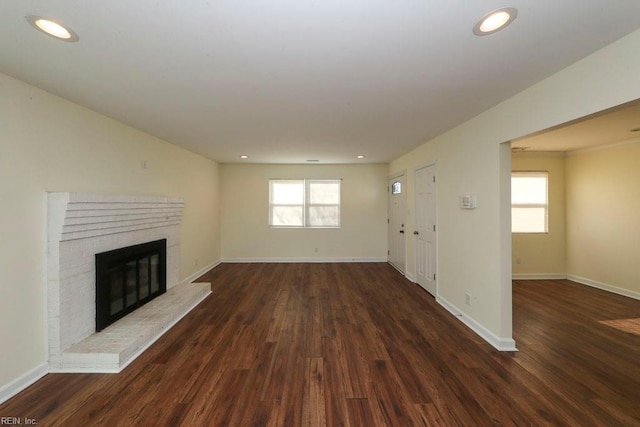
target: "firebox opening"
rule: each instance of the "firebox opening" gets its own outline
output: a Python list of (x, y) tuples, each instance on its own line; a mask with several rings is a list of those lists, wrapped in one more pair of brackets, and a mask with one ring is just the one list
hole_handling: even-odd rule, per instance
[(98, 332), (158, 296), (166, 292), (166, 239), (159, 240), (96, 254), (96, 331)]

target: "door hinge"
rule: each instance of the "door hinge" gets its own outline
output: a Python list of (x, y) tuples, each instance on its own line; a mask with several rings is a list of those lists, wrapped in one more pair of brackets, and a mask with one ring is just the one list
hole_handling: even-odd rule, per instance
[(390, 223), (390, 219), (388, 218), (387, 222), (388, 220), (388, 225)]
[(390, 251), (388, 249), (388, 255), (390, 255)]
[(434, 282), (436, 279), (436, 275), (434, 272), (433, 278)]
[(433, 231), (436, 231), (436, 227), (434, 223), (433, 227)]
[(434, 174), (433, 179), (434, 184), (436, 182), (436, 178)]

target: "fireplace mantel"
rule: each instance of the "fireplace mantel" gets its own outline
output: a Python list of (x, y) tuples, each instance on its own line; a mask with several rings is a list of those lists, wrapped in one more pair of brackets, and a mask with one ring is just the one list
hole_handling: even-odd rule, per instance
[(53, 370), (65, 368), (61, 357), (64, 351), (95, 333), (95, 254), (123, 247), (160, 239), (167, 239), (167, 290), (179, 283), (179, 230), (184, 208), (184, 199), (171, 197), (115, 195), (60, 192), (47, 193), (47, 285), (49, 364)]
[(184, 200), (179, 198), (148, 196), (131, 196), (76, 193), (57, 193), (49, 193), (49, 210), (50, 214), (49, 231), (49, 236), (60, 241), (66, 241), (91, 238), (180, 225), (184, 208)]

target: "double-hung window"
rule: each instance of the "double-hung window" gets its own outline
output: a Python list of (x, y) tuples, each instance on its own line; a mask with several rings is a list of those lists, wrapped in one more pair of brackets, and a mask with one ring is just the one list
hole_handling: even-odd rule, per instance
[(269, 180), (269, 225), (275, 227), (301, 227), (334, 228), (340, 227), (341, 180)]
[(511, 183), (512, 229), (512, 233), (548, 233), (548, 172), (512, 172)]

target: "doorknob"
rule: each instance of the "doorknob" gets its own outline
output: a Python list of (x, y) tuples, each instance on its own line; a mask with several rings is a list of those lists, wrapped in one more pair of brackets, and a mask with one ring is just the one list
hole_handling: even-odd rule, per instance
[(398, 231), (402, 234), (404, 234), (404, 230), (402, 230)]
[(413, 234), (415, 235), (419, 235), (419, 232), (418, 231), (414, 231)]

